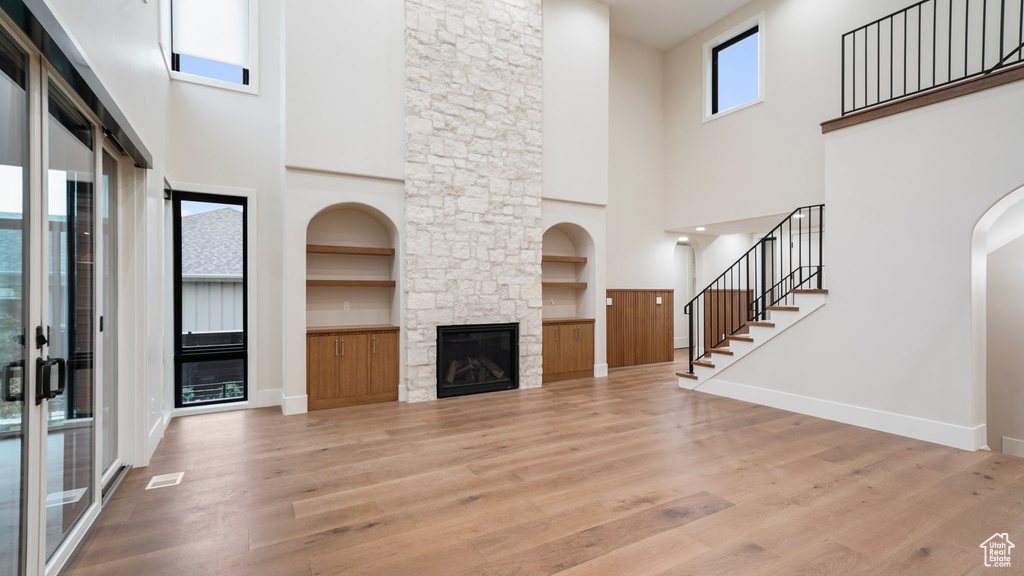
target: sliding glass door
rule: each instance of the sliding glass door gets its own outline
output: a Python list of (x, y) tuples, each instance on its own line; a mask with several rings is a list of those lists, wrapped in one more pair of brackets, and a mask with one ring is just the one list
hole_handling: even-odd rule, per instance
[(0, 133), (0, 361), (2, 392), (0, 396), (0, 535), (0, 576), (20, 575), (25, 568), (26, 542), (27, 457), (26, 430), (27, 416), (26, 389), (27, 364), (29, 359), (28, 316), (29, 241), (28, 202), (28, 67), (27, 56), (0, 30), (0, 118), (4, 119), (5, 127)]
[(246, 202), (245, 198), (174, 192), (173, 203), (174, 232), (175, 362), (176, 377), (175, 407), (182, 408), (246, 401), (248, 397), (247, 382), (247, 245)]
[(39, 363), (41, 389), (37, 391), (46, 401), (45, 475), (46, 487), (46, 560), (50, 559), (94, 503), (95, 437), (96, 376), (95, 367), (96, 332), (95, 263), (96, 154), (94, 127), (61, 92), (55, 84), (47, 85), (47, 122), (45, 135), (48, 155), (45, 202), (48, 215), (43, 243), (47, 273), (43, 331), (45, 356)]
[(0, 576), (57, 574), (100, 513), (102, 484), (121, 470), (117, 443), (116, 326), (115, 322), (117, 271), (117, 159), (109, 150), (104, 153), (98, 124), (69, 88), (48, 71), (46, 62), (27, 42), (0, 26), (0, 213)]

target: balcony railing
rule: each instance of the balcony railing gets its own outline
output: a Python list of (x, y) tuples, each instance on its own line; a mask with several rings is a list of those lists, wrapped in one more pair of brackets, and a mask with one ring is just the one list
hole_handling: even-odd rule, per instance
[(925, 0), (844, 34), (842, 40), (842, 111), (844, 115), (983, 75), (1024, 61), (1021, 48), (1024, 43), (1024, 0)]

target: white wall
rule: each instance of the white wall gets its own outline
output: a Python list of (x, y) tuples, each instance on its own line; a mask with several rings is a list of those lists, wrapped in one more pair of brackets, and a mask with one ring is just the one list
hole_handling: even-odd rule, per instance
[(728, 234), (716, 237), (695, 237), (691, 239), (698, 248), (696, 259), (697, 263), (697, 290), (702, 290), (713, 282), (742, 256), (762, 237), (758, 234)]
[(612, 36), (610, 64), (609, 136), (610, 140), (608, 222), (608, 287), (614, 289), (671, 289), (676, 283), (673, 264), (673, 255), (679, 234), (668, 233), (662, 226), (664, 222), (665, 186), (663, 91), (662, 72), (663, 58), (661, 53), (619, 36)]
[[(301, 171), (287, 171), (286, 178), (288, 200), (284, 212), (284, 256), (285, 266), (284, 289), (284, 368), (285, 376), (282, 394), (282, 411), (286, 414), (304, 413), (307, 409), (306, 382), (307, 275), (306, 243), (309, 223), (320, 213), (332, 207), (353, 207), (358, 204), (362, 210), (369, 209), (377, 214), (377, 220), (397, 234), (398, 227), (405, 219), (405, 190), (403, 184), (367, 178), (339, 176)], [(393, 323), (401, 327), (399, 392), (401, 401), (406, 399), (406, 347), (405, 314), (400, 313), (406, 304), (404, 290), (400, 284), (392, 301), (390, 316)], [(405, 277), (403, 270), (405, 263), (403, 239), (397, 238), (392, 278), (399, 279)]]
[(544, 164), (544, 198), (604, 205), (608, 203), (608, 172), (605, 168), (609, 155), (609, 7), (595, 0), (544, 0), (544, 126), (543, 130)]
[(286, 62), (287, 104), (286, 164), (290, 166), (398, 179), (405, 178), (405, 28), (403, 0), (366, 0), (351, 2), (328, 0), (309, 0), (288, 3), (286, 18), (287, 40)]
[(1006, 437), (1024, 441), (1024, 355), (1020, 355), (1020, 343), (1024, 337), (1024, 238), (1018, 238), (988, 255), (987, 274), (987, 443), (994, 451), (1006, 451), (1002, 439)]
[[(579, 272), (579, 280), (588, 283), (586, 290), (576, 290), (572, 296), (576, 299), (575, 313), (569, 316), (595, 318), (595, 377), (607, 376), (606, 324), (607, 316), (605, 305), (607, 268), (607, 242), (606, 221), (607, 211), (605, 207), (553, 200), (543, 200), (542, 205), (542, 226), (546, 232), (557, 226), (572, 243), (575, 255), (588, 257), (588, 262)], [(567, 305), (561, 306), (557, 304), (570, 296), (566, 292), (544, 290), (545, 303), (549, 302), (548, 298), (556, 296), (556, 306), (566, 311), (571, 308)], [(555, 235), (557, 249), (551, 252), (557, 254), (566, 248), (564, 240)], [(544, 317), (556, 317), (561, 312), (544, 310)]]
[[(755, 0), (668, 52), (665, 57), (668, 204), (664, 228), (682, 228), (788, 212), (800, 206), (820, 203), (824, 193), (825, 144), (818, 124), (840, 115), (841, 34), (907, 6), (907, 0), (871, 0), (839, 3), (816, 0)], [(762, 12), (765, 16), (764, 103), (703, 123), (703, 44)]]
[(250, 311), (250, 386), (256, 385), (250, 406), (279, 405), (283, 386), (283, 277), (282, 246), (283, 242), (282, 189), (284, 176), (283, 153), (283, 6), (280, 0), (259, 0), (259, 94), (251, 94), (177, 80), (170, 82), (170, 116), (174, 119), (169, 128), (169, 178), (176, 190), (246, 196), (248, 200), (250, 267), (249, 305)]
[[(829, 293), (827, 305), (779, 338), (774, 339), (719, 376), (720, 380), (823, 401), (868, 414), (871, 426), (966, 448), (977, 448), (985, 444), (984, 273), (985, 239), (972, 239), (979, 220), (997, 201), (1024, 184), (1024, 171), (1016, 150), (1024, 124), (1024, 117), (1014, 112), (1024, 96), (1024, 85), (1016, 83), (826, 135), (826, 263)], [(980, 245), (981, 266), (972, 266), (974, 242)], [(981, 307), (972, 304), (972, 294), (980, 293)], [(980, 357), (971, 351), (980, 344)]]

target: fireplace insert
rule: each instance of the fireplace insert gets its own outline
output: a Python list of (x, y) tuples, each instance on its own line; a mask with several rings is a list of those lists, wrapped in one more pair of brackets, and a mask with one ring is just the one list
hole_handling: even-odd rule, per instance
[(519, 350), (519, 324), (504, 324), (441, 326), (437, 327), (437, 397), (442, 398), (512, 389), (518, 388)]

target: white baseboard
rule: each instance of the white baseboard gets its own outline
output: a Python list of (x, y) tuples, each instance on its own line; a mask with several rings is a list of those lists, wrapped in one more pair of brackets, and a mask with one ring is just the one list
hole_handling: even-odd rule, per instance
[(1024, 457), (1024, 441), (1007, 437), (1002, 437), (1002, 442), (1001, 453), (1019, 457)]
[(594, 369), (594, 378), (603, 378), (608, 376), (608, 364), (595, 364)]
[(282, 390), (280, 391), (281, 399), (282, 412), (285, 416), (306, 413), (308, 410), (308, 399), (307, 395), (291, 396), (285, 396)]
[(272, 389), (268, 390), (257, 390), (257, 407), (265, 407), (280, 406), (282, 402), (282, 391), (279, 389)]
[(699, 391), (835, 421), (971, 451), (977, 450), (985, 444), (985, 424), (973, 428), (872, 409), (718, 380), (713, 379), (702, 385)]
[(674, 340), (674, 349), (686, 348), (689, 346), (688, 337), (676, 337)]

